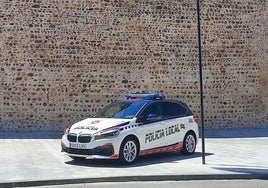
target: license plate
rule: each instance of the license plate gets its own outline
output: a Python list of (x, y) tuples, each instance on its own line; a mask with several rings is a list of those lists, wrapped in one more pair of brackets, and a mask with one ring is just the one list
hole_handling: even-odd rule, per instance
[(82, 149), (86, 149), (86, 144), (76, 143), (70, 143), (70, 148)]

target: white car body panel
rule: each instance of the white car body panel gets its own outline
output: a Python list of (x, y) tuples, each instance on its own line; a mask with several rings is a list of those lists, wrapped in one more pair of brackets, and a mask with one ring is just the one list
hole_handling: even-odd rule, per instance
[[(138, 139), (140, 143), (140, 154), (144, 155), (143, 151), (158, 148), (165, 147), (178, 143), (182, 143), (185, 135), (187, 131), (192, 130), (196, 133), (198, 133), (198, 129), (196, 124), (193, 120), (193, 116), (184, 117), (173, 119), (142, 125), (139, 126), (136, 122), (136, 118), (130, 119), (125, 119), (95, 118), (90, 118), (86, 119), (74, 124), (70, 129), (70, 133), (81, 134), (90, 134), (94, 135), (99, 131), (115, 126), (120, 124), (129, 122), (128, 124), (121, 127), (120, 133), (117, 137), (108, 139), (95, 140), (93, 135), (91, 143), (83, 144), (86, 147), (82, 149), (91, 149), (108, 144), (112, 144), (114, 148), (114, 152), (119, 155), (120, 146), (124, 138), (129, 135), (135, 135)], [(96, 155), (83, 155), (64, 153), (71, 156), (76, 156), (85, 157), (91, 159), (107, 159), (112, 158), (108, 156)], [(71, 146), (71, 142), (67, 141), (67, 135), (63, 135), (62, 139), (62, 143), (66, 146)], [(97, 127), (97, 130), (93, 129)], [(80, 144), (77, 141), (76, 144)], [(150, 154), (150, 152), (147, 153)]]
[(103, 118), (87, 118), (87, 119), (80, 121), (72, 125), (70, 131), (72, 133), (76, 133), (78, 134), (82, 132), (84, 134), (92, 134), (92, 135), (99, 131), (109, 128), (113, 126), (121, 124), (127, 122), (129, 122), (129, 119), (124, 120), (124, 119)]
[[(195, 144), (198, 142), (198, 134), (199, 136), (197, 120), (185, 104), (170, 100), (164, 100), (162, 98), (159, 100), (147, 100), (140, 103), (136, 102), (139, 100), (133, 100), (133, 106), (141, 104), (138, 108), (134, 108), (135, 114), (139, 114), (139, 116), (135, 116), (131, 119), (117, 118), (88, 118), (73, 124), (69, 129), (68, 128), (62, 138), (61, 144), (63, 153), (71, 156), (88, 158), (109, 159), (118, 159), (120, 155), (120, 149), (123, 142), (127, 137), (132, 137), (135, 141), (138, 147), (138, 155), (145, 155), (153, 153), (173, 151), (182, 150), (185, 136), (191, 131), (194, 136)], [(111, 111), (105, 111), (101, 112), (101, 117), (105, 116), (110, 117), (114, 109), (117, 110), (116, 108), (122, 109), (129, 108), (124, 106), (111, 106), (113, 107)], [(162, 116), (154, 113), (155, 108), (153, 108), (154, 105), (158, 105), (162, 111)], [(184, 110), (182, 115), (172, 115), (174, 111), (179, 110), (177, 109)], [(166, 104), (172, 104), (173, 102), (177, 108), (167, 108)], [(128, 118), (131, 114), (131, 110), (126, 112), (120, 111), (120, 115), (126, 113)], [(177, 105), (181, 105), (182, 108), (177, 107)], [(144, 103), (148, 104), (148, 108)], [(140, 108), (144, 109), (142, 112)], [(146, 111), (150, 109), (153, 111)], [(118, 113), (114, 115), (117, 117)], [(106, 115), (105, 112), (109, 112)], [(171, 114), (166, 113), (167, 111)]]

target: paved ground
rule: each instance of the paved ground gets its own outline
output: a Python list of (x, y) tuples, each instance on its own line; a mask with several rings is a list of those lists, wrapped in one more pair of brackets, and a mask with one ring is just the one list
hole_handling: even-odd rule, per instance
[(264, 129), (232, 130), (206, 131), (205, 147), (206, 149), (206, 165), (202, 164), (201, 138), (195, 154), (191, 156), (184, 156), (179, 153), (172, 153), (142, 157), (135, 164), (128, 166), (124, 166), (117, 164), (113, 161), (99, 160), (88, 160), (81, 162), (74, 162), (67, 156), (63, 156), (60, 151), (60, 133), (50, 133), (46, 132), (30, 133), (0, 133), (0, 187), (24, 186), (45, 185), (71, 183), (76, 183), (110, 181), (167, 180), (209, 179), (251, 179), (255, 178), (268, 179), (268, 128)]

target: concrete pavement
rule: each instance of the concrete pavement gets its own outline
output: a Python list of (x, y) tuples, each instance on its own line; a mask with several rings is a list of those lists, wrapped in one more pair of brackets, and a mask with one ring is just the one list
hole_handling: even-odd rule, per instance
[(87, 160), (79, 162), (74, 162), (67, 156), (63, 156), (60, 151), (60, 141), (61, 133), (38, 132), (36, 133), (17, 133), (13, 132), (5, 133), (0, 133), (0, 187), (40, 186), (42, 185), (65, 184), (76, 183), (126, 181), (149, 181), (172, 180), (189, 180), (212, 179), (268, 179), (268, 128), (261, 129), (221, 130), (209, 130), (205, 131), (206, 164), (202, 165), (202, 147), (200, 138), (195, 154), (190, 156), (183, 156), (179, 152), (147, 156), (139, 158), (134, 165), (124, 166), (118, 164), (113, 161), (101, 160)]

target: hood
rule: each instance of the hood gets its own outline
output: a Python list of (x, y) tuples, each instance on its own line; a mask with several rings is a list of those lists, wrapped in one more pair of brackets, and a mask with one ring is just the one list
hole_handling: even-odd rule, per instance
[(105, 129), (116, 126), (125, 125), (129, 123), (129, 119), (122, 119), (104, 118), (88, 118), (86, 119), (76, 123), (71, 126), (70, 133), (82, 134), (94, 134)]

